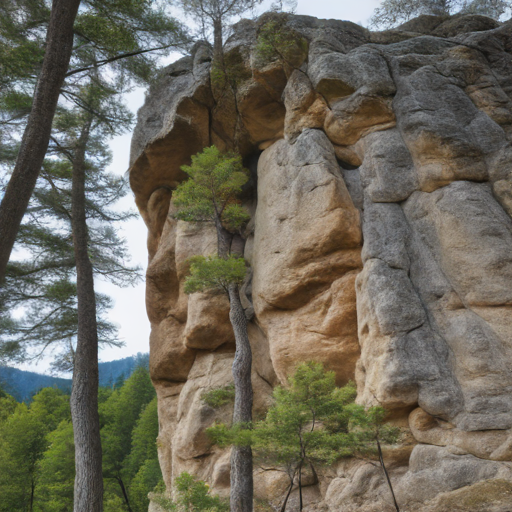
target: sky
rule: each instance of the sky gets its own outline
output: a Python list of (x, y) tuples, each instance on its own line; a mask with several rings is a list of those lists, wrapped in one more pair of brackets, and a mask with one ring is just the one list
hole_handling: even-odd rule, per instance
[[(111, 361), (141, 352), (148, 352), (150, 327), (145, 308), (145, 286), (143, 281), (135, 287), (122, 288), (97, 280), (96, 285), (97, 291), (108, 294), (114, 301), (114, 306), (109, 313), (109, 319), (119, 327), (119, 336), (126, 345), (121, 348), (105, 348), (100, 351), (100, 361)], [(298, 0), (296, 14), (309, 15), (319, 18), (348, 20), (365, 25), (375, 9), (380, 4), (380, 0)], [(120, 235), (126, 239), (132, 259), (130, 264), (141, 266), (144, 274), (147, 266), (146, 229), (142, 218), (138, 217), (123, 224), (120, 229)], [(127, 133), (112, 140), (110, 144), (113, 154), (113, 159), (109, 171), (123, 176), (128, 169), (131, 133)], [(128, 106), (135, 114), (144, 102), (145, 89), (137, 89), (125, 96)], [(36, 364), (23, 364), (20, 368), (33, 371), (47, 372), (51, 358), (47, 356)], [(119, 202), (119, 209), (135, 209), (133, 194), (130, 193)], [(171, 63), (182, 56), (174, 53), (166, 60), (165, 64)], [(261, 9), (265, 10), (270, 4), (270, 0), (266, 0)]]

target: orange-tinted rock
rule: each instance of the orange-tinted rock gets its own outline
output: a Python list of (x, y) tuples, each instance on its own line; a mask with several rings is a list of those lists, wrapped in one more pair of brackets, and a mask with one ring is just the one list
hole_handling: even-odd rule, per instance
[(360, 266), (360, 247), (361, 235), (358, 212), (351, 200), (336, 162), (332, 146), (321, 131), (307, 130), (301, 134), (293, 145), (280, 141), (267, 150), (260, 158), (258, 173), (258, 203), (255, 220), (255, 236), (252, 260), (254, 269), (253, 294), (256, 315), (268, 339), (273, 366), (281, 382), (286, 382), (287, 377), (299, 362), (312, 359), (324, 362), (329, 368), (336, 371), (339, 382), (345, 382), (352, 378), (359, 351), (356, 332), (357, 328), (355, 308), (354, 273)]

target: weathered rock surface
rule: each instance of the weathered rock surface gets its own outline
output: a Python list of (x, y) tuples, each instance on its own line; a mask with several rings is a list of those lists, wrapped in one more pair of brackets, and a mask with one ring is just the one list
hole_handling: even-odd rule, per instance
[[(244, 253), (253, 273), (243, 289), (254, 361), (255, 417), (265, 414), (273, 387), (285, 381), (298, 362), (315, 359), (334, 371), (340, 384), (356, 378), (359, 404), (382, 404), (405, 433), (401, 444), (384, 450), (401, 510), (408, 512), (508, 512), (512, 497), (512, 21), (501, 24), (481, 16), (421, 17), (393, 30), (375, 33), (349, 22), (290, 15), (287, 24), (308, 41), (307, 56), (301, 49), (290, 63), (264, 62), (254, 53), (259, 21), (242, 21), (226, 45), (226, 59), (236, 65), (237, 91), (210, 82), (208, 48), (198, 45), (191, 56), (170, 65), (150, 91), (133, 137), (130, 179), (137, 205), (148, 227), (147, 311), (151, 322), (151, 373), (159, 396), (160, 460), (167, 487), (179, 472), (187, 470), (208, 481), (216, 493), (229, 493), (229, 452), (211, 445), (203, 430), (215, 421), (230, 421), (231, 405), (214, 410), (201, 401), (203, 392), (230, 384), (234, 343), (225, 296), (213, 293), (185, 295), (182, 289), (190, 255), (216, 253), (214, 229), (173, 220), (172, 189), (187, 176), (179, 169), (195, 153), (209, 144), (240, 151), (254, 175), (243, 199), (252, 215)], [(395, 510), (382, 470), (371, 461), (349, 460), (323, 471), (304, 488), (305, 511), (381, 512)], [(281, 472), (255, 470), (255, 497), (278, 507), (288, 482)], [(287, 510), (296, 510), (298, 494), (293, 490)]]

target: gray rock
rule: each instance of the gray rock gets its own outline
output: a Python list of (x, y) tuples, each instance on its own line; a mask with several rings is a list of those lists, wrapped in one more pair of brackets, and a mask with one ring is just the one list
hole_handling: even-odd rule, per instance
[(379, 47), (386, 56), (402, 56), (411, 54), (420, 55), (440, 55), (446, 50), (455, 46), (456, 43), (431, 36), (421, 36), (380, 47)]
[(511, 321), (509, 312), (510, 294), (510, 219), (497, 204), (487, 186), (466, 182), (458, 182), (430, 194), (416, 192), (405, 204), (404, 210), (413, 231), (409, 248), (411, 263), (410, 273), (412, 281), (428, 311), (431, 322), (450, 348), (453, 374), (461, 387), (464, 398), (463, 411), (451, 420), (462, 430), (472, 430), (512, 427), (512, 403), (510, 399), (512, 376), (510, 365), (512, 354), (507, 341), (510, 337)]
[(394, 106), (397, 119), (397, 125), (410, 152), (418, 173), (420, 190), (431, 191), (457, 180), (469, 180), (484, 181), (489, 177), (483, 156), (484, 152), (476, 134), (472, 131), (472, 123), (481, 115), (468, 96), (450, 79), (443, 76), (431, 65), (419, 69), (408, 76), (397, 78), (398, 90), (394, 100)]
[(461, 455), (450, 453), (449, 449), (425, 445), (417, 445), (411, 454), (409, 470), (397, 486), (397, 496), (401, 503), (420, 504), (435, 497), (440, 493), (451, 491), (485, 480), (493, 479), (512, 478), (511, 464), (483, 460), (471, 455)]
[(362, 251), (362, 257), (364, 264), (367, 260), (378, 258), (384, 261), (389, 267), (408, 271), (410, 263), (407, 251), (407, 241), (409, 237), (409, 227), (402, 210), (399, 205), (390, 203), (374, 203), (367, 198), (364, 205), (363, 222), (363, 235), (364, 243)]
[(366, 94), (387, 96), (395, 92), (395, 85), (389, 74), (387, 63), (377, 50), (367, 46), (363, 46), (345, 54), (332, 52), (310, 57), (308, 74), (315, 89), (325, 97), (329, 102), (347, 96), (360, 89)]
[(355, 206), (360, 210), (362, 210), (364, 206), (364, 202), (363, 189), (361, 182), (360, 173), (358, 169), (346, 169), (340, 168), (340, 170), (346, 185), (349, 193)]
[(400, 269), (392, 269), (379, 259), (367, 260), (356, 282), (359, 339), (361, 346), (361, 358), (358, 368), (358, 401), (367, 404), (378, 404), (391, 409), (399, 409), (419, 403), (429, 413), (452, 419), (461, 410), (462, 398), (458, 384), (451, 373), (447, 343), (431, 329), (421, 302), (406, 272)]
[(446, 16), (426, 15), (421, 15), (398, 26), (395, 30), (402, 31), (414, 32), (427, 35), (432, 33), (435, 29), (445, 21), (447, 17)]
[(442, 23), (433, 30), (432, 34), (439, 37), (453, 37), (459, 34), (472, 33), (476, 32), (487, 31), (494, 29), (500, 26), (499, 22), (489, 17), (478, 15), (470, 14), (468, 15), (458, 15), (451, 17)]
[(364, 154), (363, 164), (360, 168), (361, 180), (366, 193), (372, 202), (398, 202), (407, 199), (419, 186), (418, 179), (411, 156), (397, 129), (373, 132), (366, 136), (361, 142)]
[(369, 294), (368, 299), (380, 333), (386, 336), (409, 332), (423, 325), (426, 319), (421, 303), (411, 284), (406, 272), (398, 268), (391, 268), (381, 260), (376, 259), (368, 262), (363, 272), (367, 273), (366, 284)]
[(416, 193), (406, 202), (405, 211), (409, 220), (419, 232), (423, 240), (429, 247), (442, 267), (443, 274), (447, 277), (464, 304), (478, 306), (508, 304), (512, 302), (512, 221), (495, 200), (487, 186), (466, 181), (460, 181), (438, 190), (430, 194)]

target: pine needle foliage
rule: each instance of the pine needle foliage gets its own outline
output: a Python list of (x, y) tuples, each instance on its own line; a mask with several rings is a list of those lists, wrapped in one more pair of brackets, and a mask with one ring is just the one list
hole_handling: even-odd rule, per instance
[(211, 407), (216, 409), (234, 401), (235, 395), (234, 384), (231, 383), (226, 386), (210, 390), (202, 393), (201, 398), (202, 401)]
[[(95, 275), (120, 286), (134, 285), (140, 277), (137, 269), (128, 265), (129, 256), (127, 246), (118, 233), (115, 224), (132, 218), (134, 213), (114, 209), (114, 203), (128, 192), (126, 180), (105, 171), (111, 161), (111, 153), (105, 142), (114, 134), (121, 133), (130, 126), (131, 116), (107, 83), (97, 76), (93, 82), (76, 90), (76, 98), (88, 106), (87, 110), (80, 107), (58, 108), (54, 121), (52, 140), (39, 178), (15, 244), (17, 251), (8, 266), (5, 284), (0, 290), (0, 360), (22, 361), (27, 358), (37, 358), (48, 348), (60, 347), (54, 352), (56, 358), (54, 371), (69, 371), (73, 368), (74, 348), (78, 325), (76, 267), (73, 243), (71, 198), (73, 163), (77, 153), (76, 142), (92, 108), (96, 114), (85, 149), (85, 205), (88, 228), (88, 251)], [(114, 305), (109, 297), (98, 293), (96, 297), (99, 341), (102, 345), (120, 346), (116, 327), (106, 319), (106, 312)], [(20, 261), (17, 255), (29, 256)]]
[(270, 12), (262, 16), (262, 21), (258, 31), (256, 49), (256, 56), (262, 65), (275, 61), (280, 61), (283, 65), (287, 65), (293, 68), (300, 65), (306, 56), (308, 51), (308, 41), (287, 24), (289, 17), (288, 13), (282, 13)]
[(244, 281), (247, 271), (246, 263), (244, 259), (231, 256), (225, 259), (214, 256), (205, 257), (203, 256), (194, 256), (188, 260), (190, 263), (190, 272), (185, 281), (184, 291), (188, 294), (210, 290), (222, 290), (227, 293), (230, 284), (241, 285)]
[(177, 503), (177, 510), (181, 512), (197, 512), (201, 511), (218, 512), (228, 512), (229, 508), (228, 503), (220, 498), (209, 493), (209, 487), (206, 483), (187, 473), (183, 472), (176, 478), (175, 483), (178, 498)]
[(290, 492), (296, 480), (306, 468), (313, 468), (318, 465), (330, 465), (341, 458), (355, 456), (374, 456), (377, 452), (377, 440), (384, 443), (393, 443), (397, 441), (399, 433), (398, 429), (385, 424), (386, 411), (380, 407), (372, 407), (368, 409), (354, 403), (357, 392), (354, 383), (350, 382), (342, 388), (336, 386), (334, 372), (325, 371), (322, 364), (310, 361), (299, 365), (290, 379), (287, 387), (276, 387), (273, 394), (274, 402), (270, 408), (265, 419), (254, 424), (252, 430), (244, 429), (239, 425), (227, 426), (223, 424), (216, 424), (206, 430), (208, 434), (214, 442), (221, 446), (240, 445), (252, 445), (259, 463), (276, 465), (286, 472), (290, 480)]
[(241, 156), (229, 153), (223, 154), (216, 146), (212, 146), (193, 156), (191, 166), (181, 166), (182, 170), (189, 175), (190, 179), (180, 184), (173, 194), (173, 201), (178, 210), (174, 217), (182, 220), (194, 222), (215, 222), (218, 218), (227, 230), (234, 231), (239, 229), (250, 219), (249, 215), (236, 198), (241, 193), (243, 185), (248, 181), (248, 171), (244, 169)]

